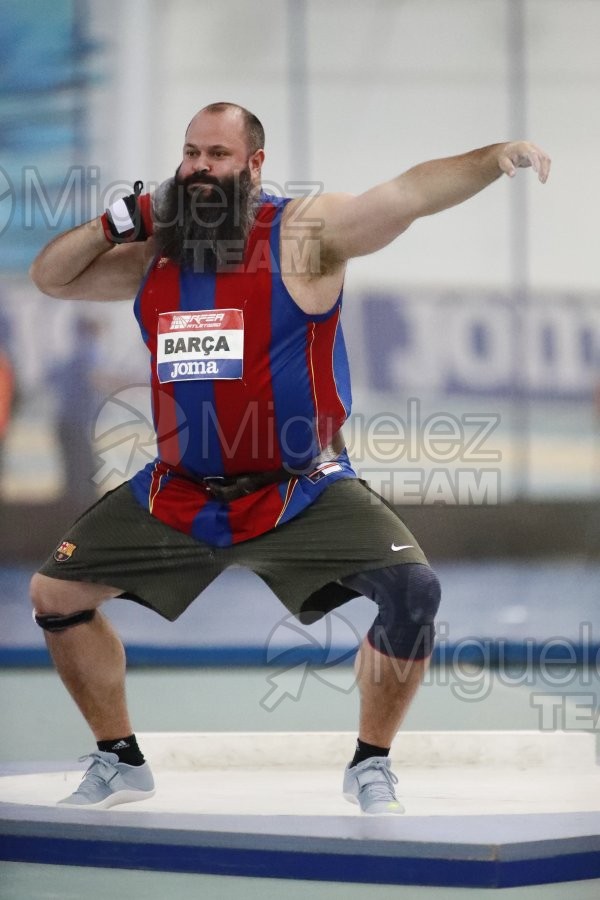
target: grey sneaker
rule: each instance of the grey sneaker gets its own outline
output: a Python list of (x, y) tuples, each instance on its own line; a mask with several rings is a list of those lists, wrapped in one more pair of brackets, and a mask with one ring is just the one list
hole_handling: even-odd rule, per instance
[(349, 801), (359, 805), (363, 813), (371, 815), (393, 815), (402, 814), (406, 811), (396, 797), (394, 787), (398, 780), (391, 770), (391, 759), (384, 757), (372, 757), (352, 767), (348, 765), (344, 773), (343, 792), (345, 798)]
[(154, 780), (149, 766), (146, 762), (141, 766), (131, 766), (120, 762), (116, 753), (96, 751), (87, 756), (81, 757), (80, 762), (88, 758), (92, 760), (79, 787), (74, 793), (60, 801), (58, 805), (74, 806), (99, 809), (107, 809), (118, 804), (146, 799), (154, 795)]

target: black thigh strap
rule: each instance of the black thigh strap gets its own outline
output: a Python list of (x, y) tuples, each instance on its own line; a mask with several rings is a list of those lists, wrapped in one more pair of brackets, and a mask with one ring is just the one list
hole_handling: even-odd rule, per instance
[(43, 629), (51, 632), (60, 631), (79, 624), (90, 621), (95, 616), (95, 609), (90, 609), (67, 615), (58, 615), (54, 614), (44, 615), (40, 615), (34, 614), (35, 622)]

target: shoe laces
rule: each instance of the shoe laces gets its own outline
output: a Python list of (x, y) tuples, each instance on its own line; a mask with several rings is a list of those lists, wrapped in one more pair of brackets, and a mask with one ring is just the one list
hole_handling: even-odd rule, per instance
[(91, 762), (86, 772), (81, 787), (84, 787), (85, 783), (90, 784), (94, 783), (99, 784), (107, 784), (119, 773), (114, 764), (105, 759), (105, 755), (100, 751), (96, 751), (78, 758), (80, 763), (90, 758)]
[(376, 769), (380, 773), (382, 777), (376, 780), (367, 782), (361, 786), (360, 791), (368, 792), (371, 799), (383, 801), (396, 801), (394, 786), (398, 783), (398, 779), (385, 762), (377, 760), (372, 762), (368, 769), (372, 770)]

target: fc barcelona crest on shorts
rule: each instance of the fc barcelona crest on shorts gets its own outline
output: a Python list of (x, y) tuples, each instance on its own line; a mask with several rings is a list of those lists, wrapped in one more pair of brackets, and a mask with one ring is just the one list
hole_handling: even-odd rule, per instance
[(58, 546), (53, 555), (53, 558), (58, 562), (65, 562), (71, 557), (76, 549), (77, 544), (65, 541)]

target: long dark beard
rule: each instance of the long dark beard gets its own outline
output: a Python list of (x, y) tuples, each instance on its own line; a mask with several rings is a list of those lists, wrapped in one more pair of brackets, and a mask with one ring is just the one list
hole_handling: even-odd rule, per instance
[[(219, 179), (206, 175), (193, 175), (183, 180), (179, 179), (178, 170), (173, 179), (161, 186), (154, 199), (155, 243), (159, 254), (172, 260), (181, 266), (200, 272), (224, 271), (238, 266), (242, 263), (247, 238), (255, 218), (257, 202), (248, 168), (230, 177)], [(190, 186), (195, 184), (210, 186), (190, 192)]]

